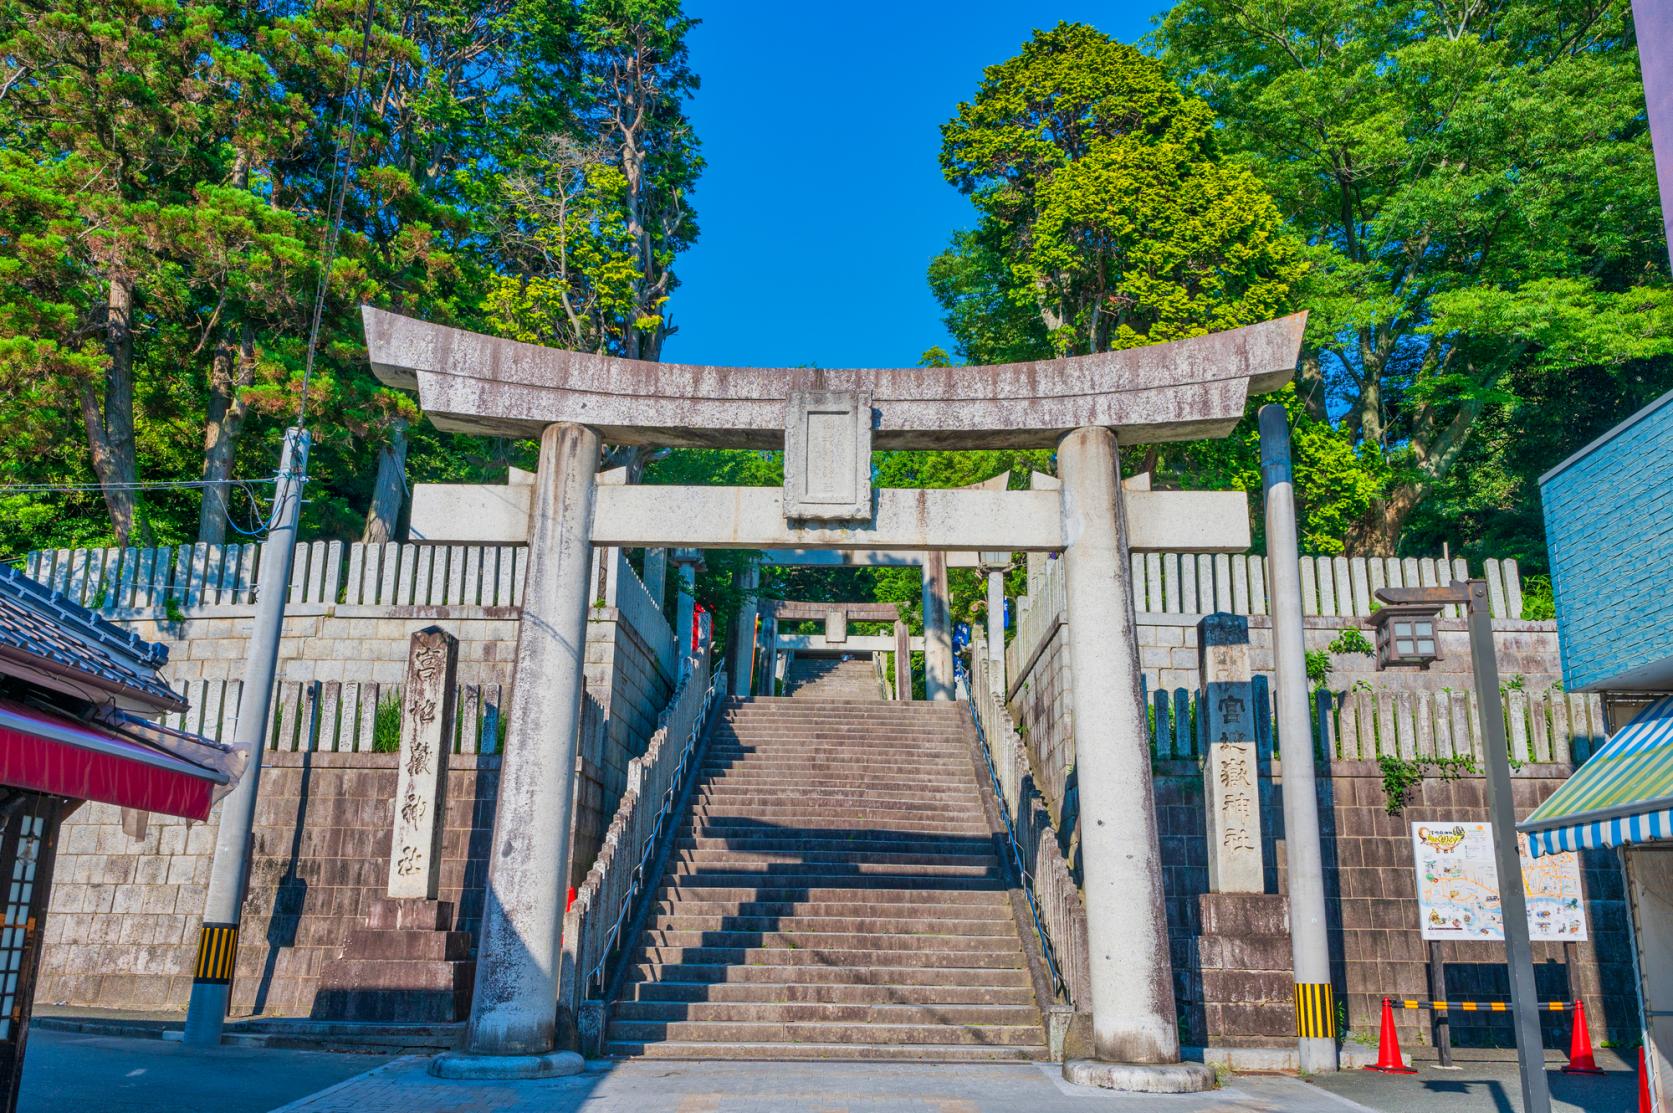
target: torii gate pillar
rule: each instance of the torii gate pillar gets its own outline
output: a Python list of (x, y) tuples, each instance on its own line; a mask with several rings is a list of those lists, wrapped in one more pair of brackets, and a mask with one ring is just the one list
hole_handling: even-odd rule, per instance
[(946, 554), (940, 551), (925, 552), (922, 568), (922, 608), (924, 635), (925, 689), (927, 699), (944, 701), (953, 700), (955, 692), (949, 593)]
[(437, 1076), (465, 1079), (556, 1076), (580, 1072), (585, 1062), (574, 1052), (554, 1050), (563, 900), (571, 827), (571, 806), (584, 672), (584, 648), (592, 549), (590, 535), (601, 441), (598, 432), (575, 423), (554, 423), (542, 432), (537, 485), (530, 517), (530, 558), (515, 656), (515, 676), (499, 782), (473, 998), (463, 1050), (438, 1056), (429, 1067)]
[[(1089, 956), (1094, 1049), (1099, 1061), (1066, 1064), (1070, 1080), (1138, 1089), (1168, 1088), (1163, 1079), (1179, 1073), (1182, 1090), (1205, 1088), (1193, 1071), (1208, 1071), (1202, 1064), (1181, 1063), (1145, 714), (1139, 684), (1139, 664), (1116, 436), (1108, 428), (1080, 428), (1058, 441), (1058, 471), (1061, 483), (1069, 664), (1078, 681), (1072, 688)], [(1129, 1078), (1074, 1077), (1073, 1071), (1122, 1071), (1125, 1065), (1144, 1065)]]

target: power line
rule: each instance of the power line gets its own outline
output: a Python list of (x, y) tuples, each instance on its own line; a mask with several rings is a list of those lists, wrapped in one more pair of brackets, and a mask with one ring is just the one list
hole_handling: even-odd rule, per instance
[(36, 483), (14, 483), (0, 484), (0, 493), (65, 493), (123, 491), (140, 491), (158, 489), (184, 489), (218, 487), (225, 485), (246, 486), (253, 484), (271, 484), (277, 482), (277, 477), (252, 479), (198, 480), (169, 480), (68, 484)]

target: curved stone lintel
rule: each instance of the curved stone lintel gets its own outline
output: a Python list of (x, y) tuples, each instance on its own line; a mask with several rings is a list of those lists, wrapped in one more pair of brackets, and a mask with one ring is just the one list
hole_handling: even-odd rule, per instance
[(1063, 1067), (1064, 1079), (1072, 1084), (1129, 1092), (1176, 1094), (1205, 1092), (1216, 1088), (1217, 1080), (1214, 1070), (1202, 1063), (1189, 1061), (1155, 1064), (1114, 1063), (1094, 1060), (1067, 1060)]
[(1064, 432), (1087, 426), (1110, 426), (1124, 439), (1148, 442), (1225, 436), (1242, 417), (1248, 393), (1273, 390), (1291, 377), (1298, 357), (1306, 316), (1302, 313), (1232, 330), (1124, 351), (1014, 364), (977, 367), (869, 369), (771, 369), (644, 362), (550, 348), (473, 333), (366, 307), (363, 315), (371, 367), (384, 384), (418, 391), (421, 405), (438, 429), (483, 434), (531, 437), (553, 421), (592, 426), (611, 442), (749, 448), (783, 447), (786, 401), (791, 391), (870, 390), (875, 411), (874, 447), (884, 449), (1051, 447)]

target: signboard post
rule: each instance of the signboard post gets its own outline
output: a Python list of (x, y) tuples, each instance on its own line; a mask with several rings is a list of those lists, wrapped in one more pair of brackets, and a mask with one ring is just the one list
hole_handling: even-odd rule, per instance
[[(1426, 945), (1432, 1002), (1447, 1000), (1439, 941), (1503, 941), (1505, 936), (1501, 895), (1497, 876), (1492, 828), (1490, 823), (1431, 820), (1411, 823), (1421, 933)], [(1529, 939), (1563, 942), (1566, 959), (1576, 943), (1588, 937), (1578, 855), (1569, 853), (1530, 858), (1525, 837), (1517, 836)], [(1433, 1036), (1442, 1069), (1452, 1067), (1448, 1009), (1431, 1009)]]

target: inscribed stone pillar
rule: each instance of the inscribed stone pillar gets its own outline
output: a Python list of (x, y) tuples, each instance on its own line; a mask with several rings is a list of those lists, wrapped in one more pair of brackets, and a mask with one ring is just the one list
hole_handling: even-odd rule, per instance
[(828, 611), (825, 621), (825, 637), (828, 645), (834, 646), (846, 644), (847, 639), (847, 628), (846, 611), (839, 608)]
[(1057, 446), (1065, 547), (1063, 555), (1068, 614), (1067, 639), (1071, 671), (1077, 681), (1072, 692), (1080, 802), (1094, 1047), (1099, 1060), (1141, 1064), (1178, 1063), (1180, 1056), (1145, 711), (1140, 692), (1137, 642), (1115, 435), (1106, 428), (1083, 428), (1065, 435)]
[(465, 1036), (465, 1052), (439, 1056), (431, 1072), (452, 1077), (480, 1077), (482, 1056), (511, 1057), (500, 1073), (544, 1075), (580, 1070), (579, 1056), (553, 1054), (560, 940), (570, 836), (574, 770), (584, 676), (584, 652), (591, 552), (590, 535), (601, 441), (595, 430), (571, 423), (553, 423), (542, 432), (538, 478), (530, 514), (527, 576), (515, 655), (513, 685), (498, 790), (472, 1008)]
[(932, 700), (950, 700), (954, 698), (954, 673), (946, 559), (944, 551), (932, 551), (924, 553), (922, 599), (926, 698)]
[(392, 899), (437, 899), (448, 756), (452, 749), (458, 640), (439, 627), (431, 626), (412, 634), (403, 696), (397, 791), (395, 799), (387, 894)]
[(1199, 712), (1207, 754), (1204, 776), (1207, 806), (1207, 850), (1210, 890), (1219, 893), (1259, 893), (1264, 891), (1258, 774), (1247, 618), (1233, 614), (1213, 613), (1198, 622), (1200, 697)]

